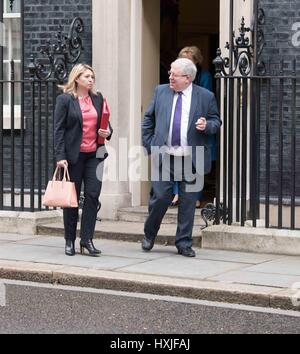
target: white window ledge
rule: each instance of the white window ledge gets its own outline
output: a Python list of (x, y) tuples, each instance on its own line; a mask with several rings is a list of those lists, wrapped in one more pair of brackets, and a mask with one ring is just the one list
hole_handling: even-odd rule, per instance
[[(10, 106), (6, 105), (4, 105), (3, 116), (3, 129), (6, 130), (10, 130), (11, 128), (11, 117)], [(14, 125), (14, 129), (16, 130), (20, 130), (21, 128), (21, 106), (17, 106), (16, 104), (15, 108)], [(26, 119), (24, 116), (24, 130), (25, 128)]]

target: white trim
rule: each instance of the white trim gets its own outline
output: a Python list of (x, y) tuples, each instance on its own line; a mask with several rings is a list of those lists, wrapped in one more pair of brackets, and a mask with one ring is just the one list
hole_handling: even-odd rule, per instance
[(21, 13), (3, 13), (3, 19), (8, 18), (21, 18)]
[[(7, 7), (11, 6), (4, 0), (3, 3), (3, 14), (10, 14), (15, 15), (13, 14), (17, 14), (20, 12), (15, 13), (11, 12), (7, 12), (11, 10), (6, 7), (9, 6)], [(21, 6), (21, 4), (19, 1), (19, 5)], [(15, 3), (14, 6), (16, 6)]]
[[(10, 88), (8, 91), (8, 104), (3, 105), (3, 130), (11, 130), (11, 97)], [(10, 63), (12, 56), (13, 48), (13, 44), (11, 26), (11, 21), (8, 21), (9, 24), (5, 30), (9, 31), (8, 36), (8, 43), (6, 43), (7, 48), (8, 52), (8, 58), (3, 60), (3, 64), (8, 65), (8, 70), (9, 76), (7, 79), (9, 82), (10, 78)], [(14, 129), (21, 129), (21, 105), (16, 105), (15, 103), (14, 108), (15, 115), (14, 116)], [(3, 16), (4, 19), (21, 19), (21, 13), (4, 13)], [(17, 59), (13, 59), (15, 64), (22, 64), (21, 58)], [(19, 35), (20, 33), (20, 42), (21, 40), (22, 32), (20, 27)], [(21, 88), (19, 92), (21, 96)]]
[[(140, 122), (141, 112), (141, 93), (142, 87), (141, 87), (142, 53), (142, 6), (143, 2), (139, 0), (132, 0), (131, 5), (131, 17), (130, 40), (131, 44), (130, 51), (130, 120), (129, 143), (130, 146), (140, 146), (141, 136)], [(141, 203), (141, 182), (137, 182), (129, 181), (129, 188), (132, 198), (132, 206), (139, 206)]]

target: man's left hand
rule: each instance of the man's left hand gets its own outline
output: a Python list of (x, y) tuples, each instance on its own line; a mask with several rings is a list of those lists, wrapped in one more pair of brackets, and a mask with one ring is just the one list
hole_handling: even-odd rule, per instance
[(196, 129), (202, 131), (204, 131), (206, 127), (207, 122), (205, 117), (200, 117), (195, 124), (196, 125)]

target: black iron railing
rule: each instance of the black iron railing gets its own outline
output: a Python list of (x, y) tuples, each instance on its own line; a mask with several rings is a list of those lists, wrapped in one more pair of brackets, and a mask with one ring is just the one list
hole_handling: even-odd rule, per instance
[[(265, 45), (263, 29), (265, 18), (264, 12), (259, 6), (259, 1), (254, 1), (255, 20), (252, 28), (246, 27), (244, 18), (242, 18), (238, 37), (233, 29), (233, 22), (230, 21), (230, 41), (225, 45), (229, 55), (224, 58), (219, 49), (215, 60), (217, 100), (221, 111), (223, 124), (218, 139), (218, 149), (216, 191), (215, 205), (209, 205), (202, 211), (202, 215), (216, 224), (223, 222), (229, 224), (237, 223), (244, 226), (247, 221), (256, 228), (259, 219), (264, 227), (300, 229), (300, 220), (297, 224), (297, 213), (300, 213), (300, 179), (296, 177), (300, 172), (300, 118), (299, 104), (297, 95), (300, 85), (300, 78), (296, 60), (274, 60), (264, 63), (262, 53)], [(230, 19), (232, 20), (234, 1), (230, 0)]]
[[(77, 17), (72, 22), (67, 36), (63, 35), (60, 27), (55, 41), (49, 41), (40, 48), (41, 57), (37, 58), (32, 55), (25, 74), (22, 67), (21, 72), (21, 77), (16, 77), (15, 62), (10, 60), (10, 75), (8, 79), (3, 77), (3, 64), (0, 67), (0, 210), (9, 210), (32, 211), (43, 210), (42, 197), (48, 181), (54, 171), (54, 110), (57, 93), (57, 85), (65, 80), (71, 68), (79, 59), (83, 50), (82, 42), (80, 36), (84, 29), (82, 19)], [(3, 51), (0, 45), (0, 63), (3, 63)], [(2, 12), (0, 6), (0, 17)]]
[[(10, 66), (10, 80), (0, 80), (0, 90), (3, 100), (3, 91), (7, 89), (10, 93), (9, 98), (10, 102), (1, 106), (0, 112), (1, 132), (3, 144), (0, 153), (0, 159), (2, 168), (0, 172), (0, 210), (26, 210), (33, 211), (42, 209), (42, 195), (48, 180), (51, 175), (54, 166), (53, 155), (53, 116), (56, 94), (57, 96), (57, 81), (50, 79), (46, 81), (38, 80), (33, 78), (22, 80), (15, 80), (14, 63), (12, 60)], [(24, 100), (19, 106), (16, 102), (16, 97), (22, 93)], [(21, 109), (21, 105), (25, 106)]]

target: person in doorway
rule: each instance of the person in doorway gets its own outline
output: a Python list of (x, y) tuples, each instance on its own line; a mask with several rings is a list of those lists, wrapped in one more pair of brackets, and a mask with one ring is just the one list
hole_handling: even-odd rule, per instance
[[(213, 86), (212, 83), (212, 76), (209, 71), (203, 68), (202, 65), (204, 59), (201, 50), (196, 46), (187, 46), (182, 49), (178, 54), (178, 58), (187, 58), (193, 61), (197, 68), (197, 73), (195, 79), (193, 83), (210, 91), (212, 91)], [(212, 162), (216, 160), (216, 135), (209, 135), (209, 144), (211, 151), (211, 156)], [(178, 196), (179, 191), (178, 190), (178, 183), (175, 182), (173, 188), (173, 194), (174, 196), (170, 206), (177, 206), (179, 201)], [(204, 195), (203, 190), (198, 193), (198, 196), (196, 204), (196, 208), (202, 207), (204, 200)]]
[[(96, 155), (96, 151), (100, 146), (98, 142), (100, 137), (110, 140), (112, 133), (112, 127), (109, 125), (108, 129), (100, 129), (100, 124), (103, 101), (103, 95), (94, 91), (95, 75), (94, 70), (89, 66), (85, 64), (77, 64), (73, 68), (65, 85), (59, 86), (64, 92), (57, 97), (54, 116), (54, 147), (57, 166), (63, 168), (67, 165), (69, 172), (71, 181), (75, 182), (77, 197), (79, 199), (82, 183), (84, 181), (84, 201), (82, 211), (80, 235), (80, 251), (82, 255), (86, 249), (89, 255), (93, 256), (97, 256), (102, 252), (94, 247), (93, 240), (100, 192), (102, 185), (102, 175), (100, 177), (97, 169), (99, 164), (102, 163), (107, 156), (105, 153), (100, 159)], [(78, 208), (64, 208), (63, 213), (65, 236), (65, 254), (71, 256), (75, 255), (75, 244), (78, 215)]]
[(212, 76), (209, 71), (203, 68), (202, 66), (204, 58), (203, 57), (201, 50), (196, 46), (187, 46), (182, 49), (179, 53), (177, 58), (187, 58), (193, 61), (197, 68), (197, 73), (195, 79), (193, 83), (210, 91), (213, 91)]
[[(174, 180), (179, 180), (179, 194), (180, 202), (178, 208), (178, 220), (175, 244), (179, 254), (188, 257), (194, 257), (195, 253), (192, 247), (192, 235), (197, 194), (202, 187), (198, 185), (193, 190), (192, 185), (197, 183), (197, 177), (193, 179), (187, 178), (185, 167), (189, 162), (195, 176), (197, 176), (197, 155), (194, 151), (200, 150), (204, 152), (203, 173), (208, 172), (211, 166), (210, 149), (206, 149), (208, 136), (217, 132), (221, 124), (214, 94), (207, 90), (193, 84), (197, 71), (195, 64), (190, 60), (185, 58), (181, 58), (174, 61), (169, 72), (169, 84), (161, 85), (156, 87), (151, 103), (145, 113), (142, 125), (142, 143), (148, 153), (152, 155), (152, 176), (156, 176), (152, 180), (152, 193), (149, 203), (149, 213), (144, 228), (144, 237), (142, 241), (142, 249), (149, 252), (152, 248), (163, 218), (172, 200), (172, 189)], [(169, 179), (164, 178), (165, 167), (168, 169)]]

